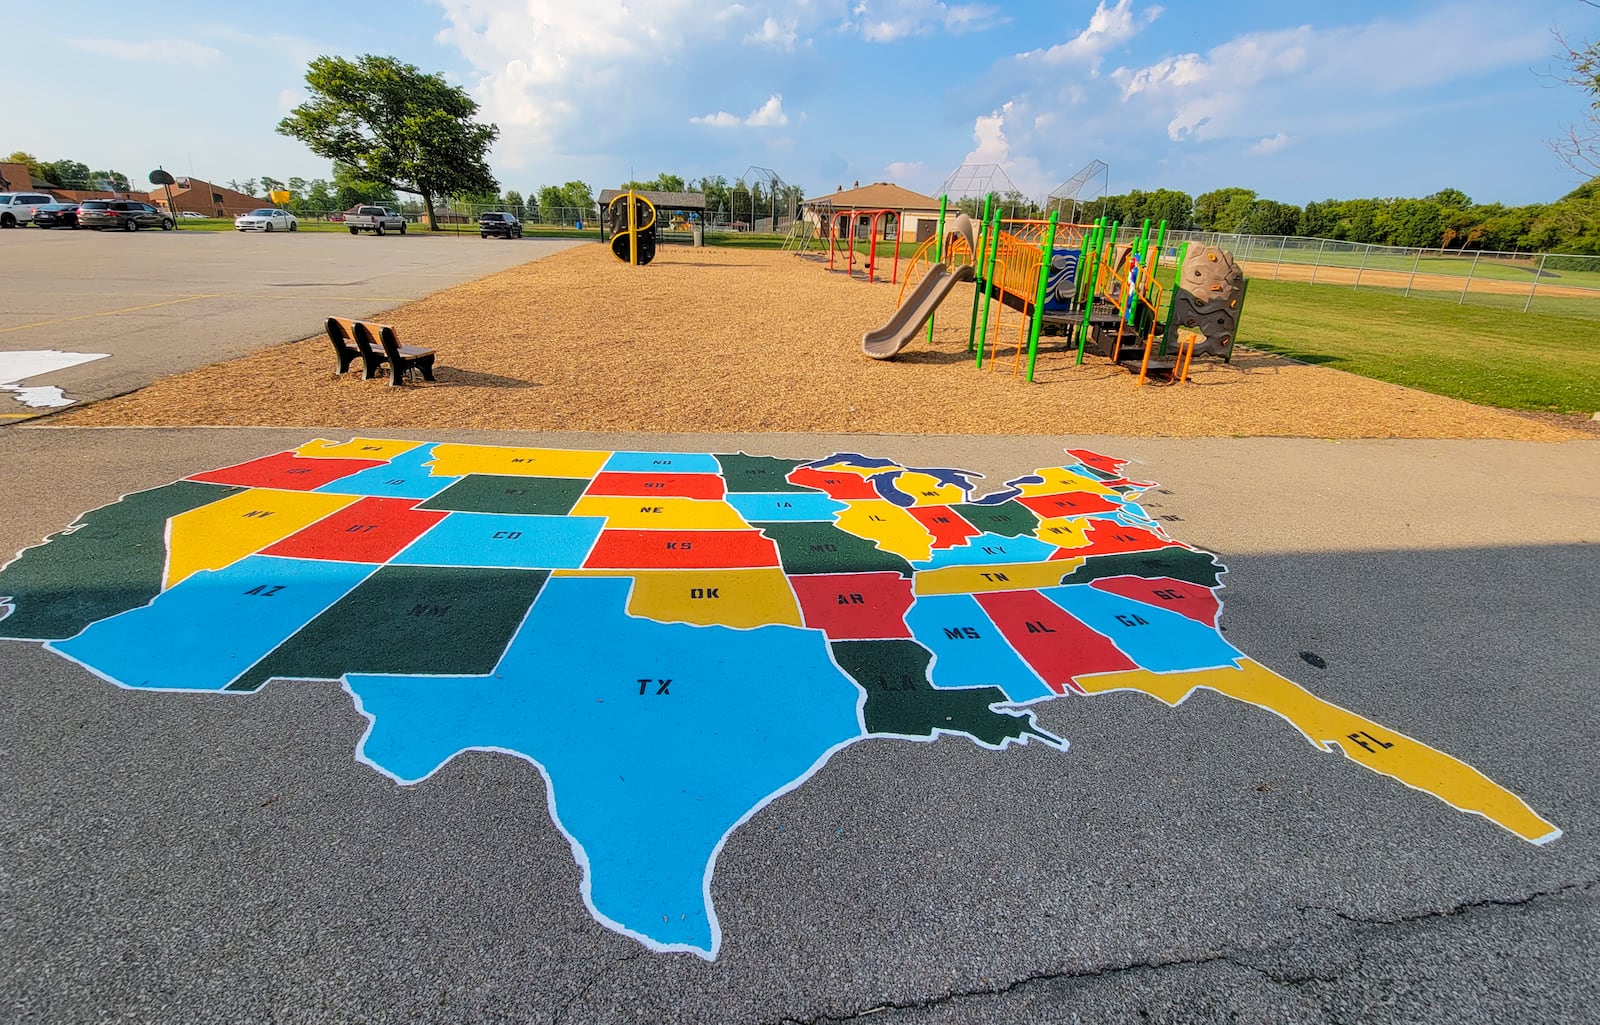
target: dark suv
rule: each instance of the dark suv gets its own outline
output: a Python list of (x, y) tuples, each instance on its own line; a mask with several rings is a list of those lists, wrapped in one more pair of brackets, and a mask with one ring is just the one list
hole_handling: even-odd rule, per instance
[(115, 228), (132, 231), (145, 227), (158, 227), (164, 230), (171, 230), (175, 225), (171, 216), (149, 204), (130, 200), (87, 200), (79, 204), (78, 222), (81, 227), (98, 229)]
[(507, 238), (521, 238), (523, 234), (521, 222), (515, 215), (507, 212), (487, 212), (480, 215), (479, 224), (481, 238), (496, 236)]

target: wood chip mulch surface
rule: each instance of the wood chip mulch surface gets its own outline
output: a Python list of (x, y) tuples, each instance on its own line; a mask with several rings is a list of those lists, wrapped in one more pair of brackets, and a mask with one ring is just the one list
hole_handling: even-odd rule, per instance
[[(1093, 356), (1074, 366), (1075, 351), (1041, 350), (1035, 384), (1013, 375), (1009, 343), (991, 369), (976, 370), (966, 350), (972, 288), (961, 284), (941, 309), (932, 345), (918, 339), (891, 362), (862, 356), (861, 335), (882, 325), (894, 309), (899, 286), (849, 278), (813, 260), (783, 253), (667, 247), (648, 268), (626, 267), (600, 245), (581, 246), (403, 305), (380, 319), (395, 326), (403, 343), (438, 350), (438, 383), (398, 389), (354, 371), (338, 377), (330, 344), (322, 335), (159, 381), (139, 392), (61, 413), (48, 421), (60, 425), (237, 425), (371, 428), (742, 432), (787, 431), (956, 434), (1103, 434), (1193, 437), (1246, 436), (1499, 438), (1554, 441), (1594, 435), (1557, 419), (1506, 412), (1241, 349), (1231, 364), (1197, 360), (1190, 384), (1138, 386), (1136, 376)], [(1021, 315), (1007, 308), (995, 333), (1011, 341)]]

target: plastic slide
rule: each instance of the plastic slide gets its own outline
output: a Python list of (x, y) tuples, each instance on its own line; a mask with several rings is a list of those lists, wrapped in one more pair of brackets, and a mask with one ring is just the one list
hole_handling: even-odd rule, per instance
[(961, 265), (952, 270), (942, 263), (933, 264), (925, 277), (884, 326), (863, 335), (863, 353), (870, 357), (881, 360), (893, 358), (920, 330), (958, 282), (972, 280), (974, 276), (971, 265)]

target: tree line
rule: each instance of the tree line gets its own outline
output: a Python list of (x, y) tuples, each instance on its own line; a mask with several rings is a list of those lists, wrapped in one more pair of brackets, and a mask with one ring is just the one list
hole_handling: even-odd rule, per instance
[[(88, 164), (68, 158), (50, 161), (44, 161), (24, 151), (15, 151), (5, 158), (5, 162), (25, 165), (32, 177), (63, 190), (133, 192), (130, 180), (123, 172), (112, 170), (91, 170)], [(13, 183), (12, 190), (31, 188), (31, 183)]]

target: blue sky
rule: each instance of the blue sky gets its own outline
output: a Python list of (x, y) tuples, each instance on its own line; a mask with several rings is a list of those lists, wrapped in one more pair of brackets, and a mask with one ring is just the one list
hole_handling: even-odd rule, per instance
[(1578, 183), (1543, 143), (1586, 115), (1589, 96), (1549, 80), (1557, 29), (1573, 40), (1600, 37), (1600, 10), (1575, 0), (1503, 2), (1140, 2), (990, 4), (976, 0), (630, 0), (346, 0), (335, 4), (285, 0), (246, 17), (237, 6), (174, 0), (147, 17), (129, 18), (125, 7), (87, 2), (54, 22), (56, 46), (9, 46), (7, 77), (37, 103), (25, 116), (13, 101), (0, 116), (0, 153), (22, 148), (44, 159), (69, 157), (141, 180), (155, 166), (214, 180), (328, 176), (328, 165), (272, 129), (302, 94), (305, 63), (316, 54), (392, 54), (464, 86), (502, 130), (490, 161), (504, 188), (522, 191), (579, 177), (597, 188), (661, 172), (738, 177), (751, 165), (769, 167), (813, 196), (858, 181), (892, 180), (930, 194), (963, 163), (998, 163), (1021, 190), (1040, 197), (1094, 158), (1109, 163), (1111, 191), (1168, 187), (1195, 193), (1236, 184), (1294, 204), (1331, 197), (1422, 195), (1450, 185), (1483, 202), (1526, 203), (1553, 200)]

